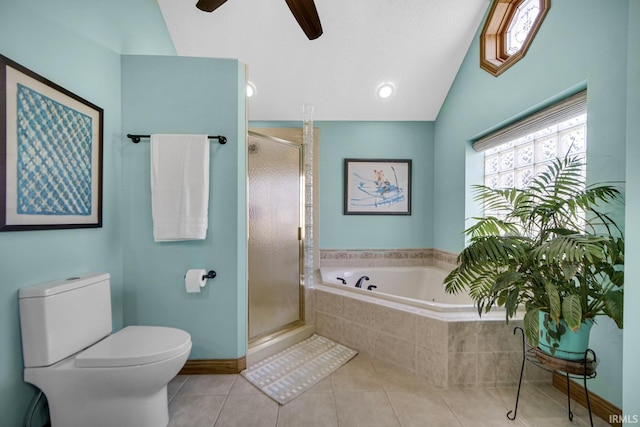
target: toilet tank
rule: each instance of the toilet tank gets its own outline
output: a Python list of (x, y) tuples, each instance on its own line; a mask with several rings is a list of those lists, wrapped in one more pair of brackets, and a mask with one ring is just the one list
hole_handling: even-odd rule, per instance
[(80, 276), (53, 281), (20, 289), (19, 294), (19, 305), (24, 367), (32, 367), (49, 366), (91, 345), (111, 333), (112, 327), (110, 288), (110, 275), (103, 273), (91, 273)]

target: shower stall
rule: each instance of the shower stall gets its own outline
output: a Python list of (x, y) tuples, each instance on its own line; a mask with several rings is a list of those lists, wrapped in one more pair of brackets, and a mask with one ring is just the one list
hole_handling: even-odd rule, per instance
[(303, 277), (304, 203), (303, 145), (249, 131), (248, 141), (248, 178), (249, 212), (248, 267), (248, 339), (249, 345), (265, 341), (280, 333), (304, 324), (304, 296), (302, 284)]

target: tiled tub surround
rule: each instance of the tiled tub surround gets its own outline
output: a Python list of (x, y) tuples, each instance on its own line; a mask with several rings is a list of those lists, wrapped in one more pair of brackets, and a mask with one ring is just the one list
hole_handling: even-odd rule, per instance
[(377, 266), (436, 266), (447, 269), (451, 269), (455, 268), (457, 255), (431, 248), (426, 248), (422, 249), (394, 249), (390, 250), (382, 249), (354, 249), (344, 250), (320, 249), (320, 267), (354, 267)]
[[(355, 295), (349, 291), (318, 285), (315, 290), (316, 332), (375, 358), (401, 366), (426, 379), (433, 384), (445, 388), (512, 385), (517, 383), (522, 360), (522, 343), (520, 334), (514, 335), (513, 328), (522, 324), (521, 320), (512, 321), (507, 325), (504, 319), (504, 312), (497, 310), (479, 317), (477, 312), (461, 312), (443, 313), (392, 302), (365, 295)], [(552, 375), (527, 362), (525, 380), (550, 383)]]
[[(479, 317), (475, 308), (466, 312), (440, 312), (361, 294), (357, 295), (350, 291), (318, 284), (314, 292), (315, 323), (317, 332), (375, 358), (401, 366), (426, 379), (433, 384), (445, 388), (512, 385), (518, 381), (522, 360), (522, 343), (520, 335), (513, 335), (514, 326), (522, 326), (522, 320), (513, 320), (506, 324), (503, 310), (496, 310)], [(366, 249), (340, 250), (320, 250), (320, 267), (415, 266), (433, 266), (450, 270), (455, 267), (457, 255), (431, 248), (419, 249), (370, 250)], [(525, 367), (525, 379), (529, 381), (551, 383), (551, 374), (526, 362)]]

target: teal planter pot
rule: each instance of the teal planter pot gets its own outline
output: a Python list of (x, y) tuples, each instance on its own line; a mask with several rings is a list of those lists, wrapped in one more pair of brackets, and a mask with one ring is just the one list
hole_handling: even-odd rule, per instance
[[(538, 347), (543, 351), (555, 357), (568, 360), (580, 360), (585, 358), (585, 352), (589, 347), (589, 337), (591, 328), (594, 322), (589, 319), (583, 322), (577, 332), (573, 332), (561, 318), (559, 326), (550, 318), (548, 313), (541, 311), (539, 313), (539, 340)], [(557, 339), (559, 331), (565, 332)]]

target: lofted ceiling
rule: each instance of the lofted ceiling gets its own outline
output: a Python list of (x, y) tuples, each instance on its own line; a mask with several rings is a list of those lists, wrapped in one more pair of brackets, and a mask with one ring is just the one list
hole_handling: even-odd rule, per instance
[[(248, 78), (257, 88), (257, 94), (249, 100), (249, 120), (302, 120), (302, 104), (309, 103), (314, 105), (314, 120), (407, 120), (434, 121), (465, 55), (490, 4), (490, 0), (314, 0), (325, 32), (319, 39), (309, 41), (296, 22), (284, 0), (229, 0), (211, 14), (196, 9), (197, 0), (141, 0), (110, 0), (106, 2), (79, 0), (30, 0), (24, 6), (119, 53), (193, 56), (237, 59), (248, 65)], [(383, 81), (392, 81), (396, 87), (395, 95), (386, 99), (378, 99), (374, 92)]]
[[(257, 92), (249, 101), (249, 120), (302, 120), (302, 104), (309, 103), (314, 105), (314, 120), (434, 121), (489, 5), (488, 0), (314, 0), (325, 32), (313, 42), (308, 40), (291, 14), (284, 0), (229, 0), (213, 13), (202, 12), (195, 7), (196, 0), (157, 0), (178, 56), (236, 58), (248, 65), (248, 79), (255, 85)], [(390, 98), (380, 99), (375, 95), (376, 88), (384, 81), (391, 81), (397, 89)]]

